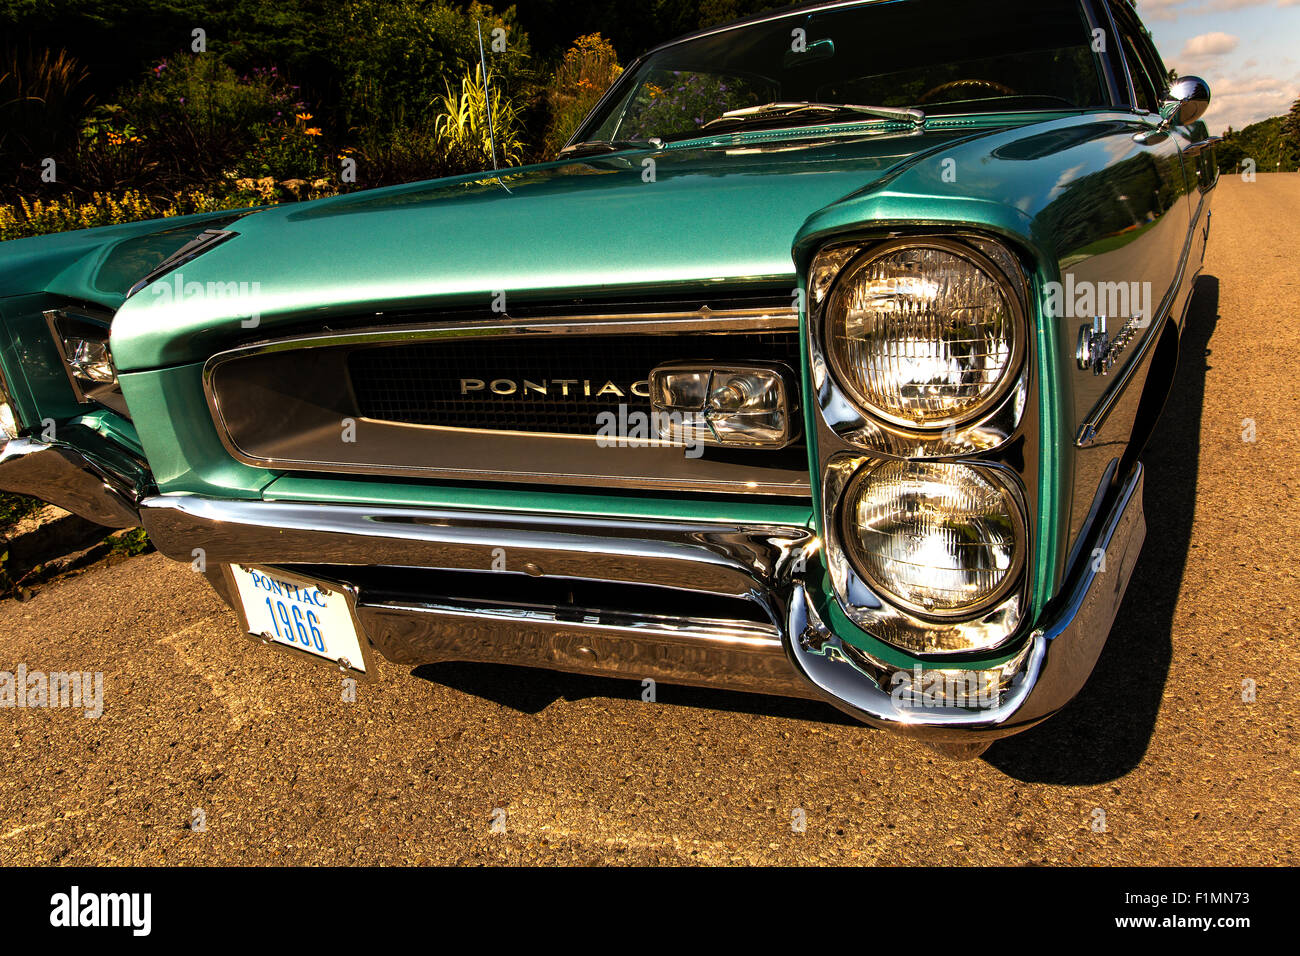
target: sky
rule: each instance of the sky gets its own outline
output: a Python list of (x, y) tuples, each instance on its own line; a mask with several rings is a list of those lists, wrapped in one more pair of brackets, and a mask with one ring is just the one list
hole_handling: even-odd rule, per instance
[(1205, 118), (1212, 134), (1220, 134), (1228, 126), (1238, 129), (1267, 117), (1285, 114), (1300, 96), (1300, 0), (1137, 0), (1137, 10), (1152, 34), (1166, 64), (1184, 75), (1198, 75), (1207, 81), (1211, 90), (1211, 106)]

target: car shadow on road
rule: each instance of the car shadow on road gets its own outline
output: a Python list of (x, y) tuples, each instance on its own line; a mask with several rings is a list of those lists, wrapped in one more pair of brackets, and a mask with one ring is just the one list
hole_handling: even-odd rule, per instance
[[(994, 744), (983, 759), (1006, 774), (1021, 780), (1070, 785), (1096, 784), (1119, 778), (1139, 765), (1150, 741), (1172, 657), (1172, 619), (1186, 564), (1196, 497), (1201, 419), (1208, 346), (1218, 318), (1219, 282), (1214, 276), (1199, 278), (1182, 337), (1178, 371), (1165, 411), (1143, 459), (1147, 470), (1144, 503), (1148, 535), (1117, 618), (1094, 673), (1076, 699), (1054, 718), (1020, 735)], [(414, 676), (501, 704), (522, 713), (536, 714), (558, 700), (605, 699), (640, 700), (643, 691), (639, 681), (586, 676), (504, 665), (451, 662), (419, 666)], [(814, 701), (660, 684), (656, 689), (657, 703), (844, 725), (871, 731), (827, 704)]]
[[(590, 676), (508, 665), (453, 662), (421, 665), (412, 672), (414, 676), (489, 700), (523, 713), (538, 713), (556, 701), (591, 699), (642, 700), (646, 690), (639, 680)], [(862, 726), (830, 705), (819, 701), (659, 683), (654, 687), (654, 700), (658, 704), (858, 726)]]
[(1219, 279), (1204, 275), (1198, 280), (1183, 331), (1176, 377), (1165, 410), (1142, 459), (1146, 469), (1144, 500), (1147, 537), (1114, 625), (1093, 674), (1075, 700), (1050, 720), (1024, 733), (996, 743), (983, 758), (1008, 775), (1021, 780), (1069, 785), (1098, 784), (1119, 778), (1138, 766), (1149, 747), (1172, 659), (1173, 617), (1186, 567), (1196, 500), (1205, 378), (1211, 353), (1209, 344), (1218, 320)]

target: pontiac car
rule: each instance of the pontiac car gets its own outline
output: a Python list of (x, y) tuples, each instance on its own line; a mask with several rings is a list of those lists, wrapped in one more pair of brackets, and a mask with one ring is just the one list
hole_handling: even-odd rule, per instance
[(487, 662), (825, 700), (862, 720), (966, 758), (1049, 717), (1078, 693), (1099, 658), (1145, 536), (1142, 453), (1171, 386), (1182, 327), (1208, 238), (1215, 168), (1204, 81), (1169, 73), (1128, 0), (851, 0), (790, 8), (686, 37), (650, 51), (625, 69), (553, 162), (268, 207), (20, 239), (0, 246), (0, 370), (3, 374), (0, 488), (36, 496), (111, 527), (143, 526), (157, 549), (204, 574), (254, 640), (375, 679), (378, 663)]

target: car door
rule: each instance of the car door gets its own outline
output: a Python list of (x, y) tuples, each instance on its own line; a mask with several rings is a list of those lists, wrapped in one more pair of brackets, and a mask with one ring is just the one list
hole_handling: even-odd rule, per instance
[(1156, 344), (1170, 315), (1177, 322), (1183, 296), (1185, 254), (1193, 225), (1188, 193), (1195, 190), (1195, 175), (1189, 181), (1183, 153), (1188, 131), (1160, 131), (1159, 105), (1168, 83), (1148, 38), (1127, 3), (1111, 3), (1115, 34), (1107, 39), (1120, 45), (1125, 74), (1116, 79), (1130, 103), (1102, 145), (1108, 154), (1107, 170), (1091, 190), (1092, 214), (1108, 225), (1093, 234), (1093, 241), (1062, 260), (1062, 281), (1074, 310), (1065, 312), (1059, 327), (1065, 347), (1070, 350), (1075, 455), (1070, 537), (1078, 550), (1090, 516), (1118, 475), (1117, 469), (1125, 457)]
[[(1217, 165), (1214, 153), (1215, 137), (1211, 137), (1205, 122), (1198, 121), (1188, 126), (1172, 126), (1169, 131), (1179, 146), (1189, 198), (1189, 230), (1186, 253), (1199, 259), (1203, 256), (1208, 235), (1210, 212), (1209, 194), (1217, 183)], [(1130, 70), (1141, 71), (1157, 90), (1157, 103), (1164, 99), (1169, 89), (1170, 75), (1147, 30), (1138, 29), (1131, 35), (1135, 61)], [(1133, 16), (1125, 10), (1126, 17)], [(1181, 315), (1174, 315), (1176, 322)]]

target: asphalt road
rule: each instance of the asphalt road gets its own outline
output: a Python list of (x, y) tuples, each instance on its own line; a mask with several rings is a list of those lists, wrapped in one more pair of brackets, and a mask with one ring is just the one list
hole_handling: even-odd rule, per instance
[[(1185, 338), (1177, 386), (1147, 460), (1147, 544), (1099, 668), (1077, 701), (1046, 725), (995, 746), (980, 760), (956, 764), (895, 736), (849, 723), (828, 706), (764, 697), (659, 687), (658, 703), (642, 703), (639, 684), (482, 665), (442, 665), (414, 670), (387, 665), (347, 703), (338, 674), (271, 653), (238, 636), (234, 617), (190, 569), (155, 554), (46, 585), (31, 602), (0, 602), (0, 669), (103, 671), (105, 704), (98, 720), (64, 709), (0, 710), (0, 862), (41, 864), (394, 863), (802, 863), (1295, 864), (1300, 862), (1300, 747), (1295, 542), (1300, 540), (1300, 333), (1293, 304), (1300, 298), (1300, 176), (1261, 176), (1255, 184), (1226, 179), (1219, 190), (1207, 267)], [(1257, 688), (1254, 702), (1242, 701), (1247, 679)]]

